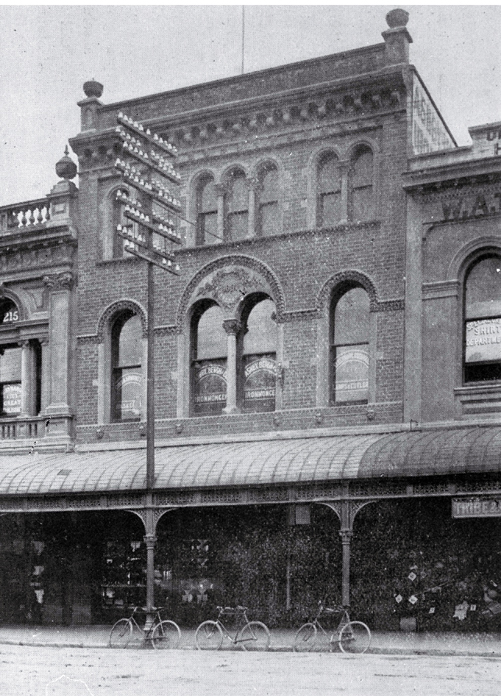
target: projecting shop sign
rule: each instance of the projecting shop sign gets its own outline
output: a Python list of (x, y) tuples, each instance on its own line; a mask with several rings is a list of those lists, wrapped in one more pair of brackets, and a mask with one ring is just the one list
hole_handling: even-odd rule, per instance
[(458, 518), (485, 517), (501, 517), (501, 497), (497, 498), (461, 498), (452, 500), (452, 518)]

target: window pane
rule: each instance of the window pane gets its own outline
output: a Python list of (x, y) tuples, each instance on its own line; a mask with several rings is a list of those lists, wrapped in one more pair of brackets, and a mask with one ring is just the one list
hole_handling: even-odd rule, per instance
[(261, 187), (259, 199), (261, 203), (274, 202), (278, 200), (278, 175), (277, 171), (274, 167), (273, 169), (266, 169), (260, 180), (261, 182)]
[(217, 222), (217, 212), (213, 213), (203, 213), (199, 215), (199, 221), (201, 236), (200, 244), (210, 245), (220, 243), (223, 241), (218, 237)]
[(265, 355), (245, 355), (243, 362), (244, 374), (243, 397), (243, 410), (246, 412), (266, 412), (275, 410), (276, 365), (275, 353), (270, 353)]
[(21, 393), (22, 389), (20, 381), (19, 383), (1, 384), (0, 387), (1, 409), (0, 410), (2, 415), (11, 416), (19, 414), (21, 411)]
[(135, 365), (141, 365), (142, 361), (142, 329), (140, 319), (136, 314), (125, 321), (121, 328), (117, 326), (119, 333), (117, 343), (115, 347), (115, 367), (125, 367)]
[(334, 318), (334, 345), (341, 345), (361, 343), (368, 342), (369, 334), (369, 312), (370, 306), (368, 294), (362, 288), (356, 287), (345, 293), (336, 303)]
[(199, 319), (197, 329), (195, 358), (198, 360), (213, 358), (219, 358), (226, 357), (227, 353), (227, 336), (223, 326), (223, 313), (219, 306), (215, 305), (206, 310)]
[(227, 381), (226, 364), (226, 359), (222, 359), (214, 360), (200, 361), (195, 362), (193, 368), (193, 412), (197, 415), (213, 415), (221, 413), (226, 404)]
[(356, 187), (372, 185), (373, 173), (373, 156), (371, 150), (362, 150), (354, 160), (352, 164), (351, 177), (352, 186)]
[(341, 219), (341, 197), (340, 193), (333, 193), (329, 194), (322, 194), (320, 197), (319, 226), (323, 227), (327, 227), (337, 225)]
[(217, 210), (217, 199), (213, 180), (208, 180), (203, 184), (199, 194), (199, 212), (212, 212)]
[(113, 375), (114, 382), (113, 386), (114, 400), (114, 408), (113, 419), (116, 421), (131, 420), (139, 420), (141, 413), (141, 405), (143, 389), (141, 372), (135, 368), (118, 368), (114, 370)]
[(466, 302), (465, 313), (467, 319), (501, 315), (501, 259), (498, 257), (489, 257), (476, 264), (468, 275), (466, 282)]
[(247, 212), (240, 212), (238, 213), (231, 213), (228, 217), (228, 231), (229, 239), (233, 241), (247, 238), (248, 228), (248, 216)]
[(320, 162), (318, 173), (318, 193), (326, 193), (340, 191), (341, 187), (341, 177), (338, 165), (337, 157), (331, 156), (324, 159)]
[(18, 308), (12, 300), (6, 299), (0, 305), (0, 324), (9, 324), (13, 323), (18, 322), (20, 317)]
[(278, 204), (277, 202), (272, 202), (261, 205), (259, 210), (260, 220), (260, 234), (263, 236), (272, 236), (279, 233)]
[(277, 327), (275, 315), (275, 304), (269, 299), (265, 299), (256, 304), (251, 311), (248, 317), (246, 326), (247, 330), (244, 335), (243, 346), (243, 355), (253, 354), (275, 353), (277, 340)]
[(373, 193), (372, 186), (363, 188), (353, 189), (351, 202), (352, 204), (351, 217), (353, 221), (366, 221), (374, 219), (374, 212)]
[(241, 211), (246, 211), (248, 208), (248, 190), (245, 177), (242, 172), (234, 175), (230, 178), (231, 190), (228, 199), (228, 209), (230, 212)]
[(14, 347), (12, 348), (6, 348), (0, 358), (0, 382), (16, 382), (21, 380), (21, 355), (22, 349), (19, 347)]
[(474, 363), (490, 361), (497, 361), (501, 360), (501, 318), (476, 320), (466, 322), (466, 342), (465, 359), (466, 363)]
[(333, 353), (333, 361), (332, 370), (333, 378), (332, 391), (332, 402), (366, 402), (368, 399), (368, 375), (369, 363), (368, 344), (354, 345), (334, 348)]

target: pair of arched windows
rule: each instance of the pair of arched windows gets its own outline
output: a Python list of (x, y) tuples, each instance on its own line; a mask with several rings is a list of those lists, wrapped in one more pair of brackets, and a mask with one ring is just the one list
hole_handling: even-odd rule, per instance
[[(258, 294), (248, 298), (241, 313), (239, 322), (225, 321), (222, 310), (216, 303), (209, 301), (199, 303), (193, 313), (191, 325), (191, 411), (194, 416), (222, 414), (230, 405), (244, 412), (256, 412), (271, 411), (275, 409), (277, 330), (274, 304), (268, 296)], [(234, 385), (235, 401), (234, 405), (227, 403), (232, 384)], [(235, 349), (236, 357), (234, 361), (229, 360), (230, 351)], [(228, 333), (234, 335), (229, 341)], [(234, 339), (234, 349), (230, 347)]]
[[(334, 152), (329, 152), (322, 155), (318, 161), (317, 174), (317, 227), (332, 227), (343, 221), (359, 222), (373, 220), (375, 215), (374, 196), (374, 167), (372, 150), (368, 146), (362, 145), (355, 149), (353, 156), (348, 164), (342, 163)], [(347, 194), (343, 195), (345, 189)]]
[(202, 177), (196, 188), (197, 245), (208, 245), (220, 243), (224, 241), (236, 241), (255, 236), (270, 236), (279, 233), (279, 206), (278, 173), (276, 166), (270, 163), (260, 168), (256, 180), (249, 180), (242, 169), (236, 168), (230, 171), (221, 184), (216, 185), (213, 177), (209, 175)]

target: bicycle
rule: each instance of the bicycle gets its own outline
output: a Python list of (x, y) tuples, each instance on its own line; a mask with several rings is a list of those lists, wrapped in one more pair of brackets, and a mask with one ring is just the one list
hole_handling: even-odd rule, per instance
[[(319, 602), (319, 608), (316, 616), (313, 621), (306, 623), (300, 627), (295, 636), (293, 648), (294, 652), (304, 652), (311, 651), (316, 643), (319, 632), (329, 639), (329, 648), (332, 650), (334, 644), (338, 644), (340, 649), (343, 653), (362, 654), (368, 650), (371, 642), (371, 633), (369, 628), (365, 623), (358, 621), (351, 621), (347, 608), (340, 606), (329, 608)], [(319, 620), (322, 615), (332, 615), (341, 614), (340, 621), (329, 637), (329, 632), (324, 629)]]
[[(217, 606), (218, 614), (217, 620), (206, 620), (198, 626), (195, 636), (196, 645), (199, 650), (214, 649), (220, 649), (225, 636), (234, 645), (240, 644), (244, 650), (266, 651), (270, 643), (270, 632), (266, 625), (259, 621), (249, 621), (247, 617), (247, 607), (238, 606), (234, 608)], [(221, 619), (225, 616), (234, 616), (236, 620), (235, 636), (231, 635)]]
[(126, 648), (132, 639), (134, 631), (140, 635), (143, 644), (151, 643), (152, 647), (156, 649), (174, 649), (179, 645), (181, 634), (180, 628), (174, 621), (168, 620), (162, 620), (161, 614), (162, 608), (154, 608), (155, 614), (155, 618), (150, 627), (146, 630), (139, 625), (135, 617), (137, 613), (146, 612), (146, 608), (142, 608), (135, 606), (130, 617), (119, 619), (113, 626), (110, 632), (109, 641), (109, 647), (114, 648)]

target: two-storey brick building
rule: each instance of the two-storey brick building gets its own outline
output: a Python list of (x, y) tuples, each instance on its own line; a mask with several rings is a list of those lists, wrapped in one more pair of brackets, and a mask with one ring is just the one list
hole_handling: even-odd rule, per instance
[[(39, 283), (25, 265), (4, 280), (5, 296), (24, 322), (6, 326), (6, 346), (28, 336), (35, 365), (51, 364), (53, 380), (43, 376), (29, 398), (49, 433), (6, 442), (0, 482), (4, 593), (17, 580), (20, 592), (4, 608), (4, 618), (34, 617), (46, 621), (110, 621), (130, 602), (144, 602), (146, 546), (154, 554), (156, 601), (169, 604), (179, 621), (198, 621), (217, 601), (245, 603), (270, 624), (299, 621), (320, 598), (349, 603), (374, 626), (398, 627), (400, 618), (431, 628), (490, 625), (483, 613), (483, 584), (498, 574), (496, 519), (456, 519), (482, 509), (496, 510), (500, 460), (496, 419), (500, 362), (495, 340), (474, 351), (476, 335), (497, 336), (499, 204), (496, 192), (498, 157), (487, 148), (458, 148), (408, 55), (407, 12), (391, 11), (382, 44), (110, 105), (101, 103), (102, 86), (91, 81), (81, 102), (81, 132), (69, 141), (79, 160), (79, 191), (73, 188), (71, 166), (61, 170), (66, 205), (78, 203), (67, 224), (79, 254), (63, 272), (78, 272), (78, 284), (66, 284), (65, 307), (52, 286), (39, 302), (49, 337), (46, 356), (28, 329), (27, 299), (14, 289)], [(120, 112), (176, 145), (182, 207), (175, 224), (185, 243), (176, 254), (180, 275), (154, 271), (154, 318), (147, 316), (147, 264), (130, 254), (115, 229), (123, 222), (124, 201), (135, 199), (134, 183), (123, 180), (115, 166), (116, 158), (128, 160), (115, 128)], [(155, 394), (155, 480), (151, 499), (146, 497), (146, 371), (148, 321), (153, 321)], [(30, 246), (19, 206), (10, 208), (23, 252)], [(6, 413), (1, 427), (19, 428), (32, 422), (21, 412)], [(33, 224), (42, 244), (49, 240), (50, 223)], [(67, 424), (58, 441), (48, 440), (55, 422)]]

